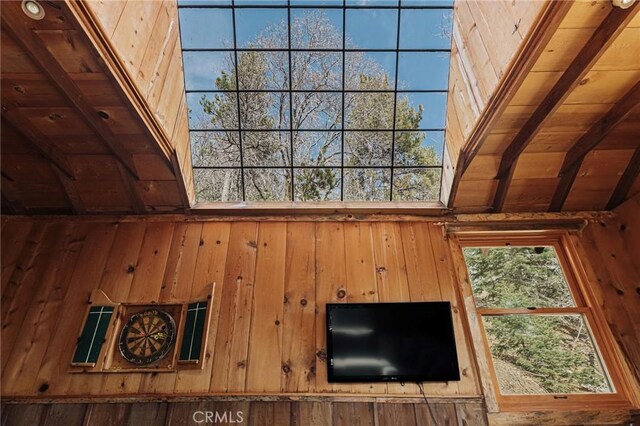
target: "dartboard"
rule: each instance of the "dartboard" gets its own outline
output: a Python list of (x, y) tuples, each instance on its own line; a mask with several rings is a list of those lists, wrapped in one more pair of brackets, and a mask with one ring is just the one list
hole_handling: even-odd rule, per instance
[(161, 359), (167, 355), (174, 343), (176, 336), (176, 328), (175, 323), (171, 315), (159, 309), (149, 309), (132, 315), (129, 320), (124, 326), (120, 334), (119, 345), (120, 352), (123, 358), (132, 363), (138, 365), (146, 365)]

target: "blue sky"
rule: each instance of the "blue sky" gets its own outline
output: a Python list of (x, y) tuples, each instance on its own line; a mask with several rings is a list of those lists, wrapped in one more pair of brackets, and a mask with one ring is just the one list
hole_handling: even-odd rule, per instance
[[(232, 12), (231, 8), (180, 8), (181, 41), (184, 49), (227, 49), (233, 47), (233, 33)], [(351, 9), (347, 8), (345, 19), (346, 49), (395, 49), (398, 35), (398, 9)], [(401, 9), (400, 14), (400, 49), (450, 49), (450, 36), (444, 33), (450, 32), (452, 11), (448, 9)], [(401, 52), (398, 56), (397, 74), (399, 90), (448, 90), (449, 52)], [(230, 71), (233, 66), (233, 55), (228, 52), (183, 52), (186, 84), (188, 90), (215, 91), (215, 78), (223, 70)], [(239, 8), (235, 10), (237, 46), (244, 49), (269, 26), (287, 21), (287, 9)], [(446, 93), (401, 93), (398, 97), (407, 97), (414, 109), (423, 104), (424, 112), (419, 128), (432, 129), (443, 129), (445, 124)], [(396, 74), (396, 52), (367, 52), (364, 56), (374, 61), (389, 74), (392, 88)], [(398, 1), (388, 0), (346, 0), (347, 6), (396, 6)], [(341, 9), (321, 9), (338, 32), (342, 33), (343, 18)], [(342, 0), (291, 0), (291, 5), (315, 6), (319, 5), (342, 6)], [(236, 0), (235, 5), (287, 5), (285, 0)], [(452, 6), (452, 1), (402, 0), (402, 4), (409, 6), (423, 5)], [(179, 5), (184, 6), (193, 4), (230, 5), (231, 1), (221, 0), (180, 0)], [(437, 147), (436, 152), (441, 152), (442, 132), (429, 132), (425, 143)], [(295, 19), (317, 9), (297, 9), (293, 7), (290, 16)], [(189, 94), (190, 109), (196, 110), (201, 94)], [(292, 48), (304, 48), (304, 40), (292, 40)], [(276, 48), (288, 48), (288, 40), (283, 38)], [(339, 50), (343, 48), (341, 44), (329, 48)], [(345, 57), (349, 63), (350, 53), (346, 52)]]

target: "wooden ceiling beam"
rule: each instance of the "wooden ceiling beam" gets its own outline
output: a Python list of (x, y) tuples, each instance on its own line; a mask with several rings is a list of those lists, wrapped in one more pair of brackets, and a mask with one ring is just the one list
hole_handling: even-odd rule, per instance
[(628, 116), (640, 102), (640, 81), (631, 89), (597, 122), (581, 137), (574, 143), (565, 156), (563, 164), (559, 173), (560, 181), (554, 194), (550, 205), (548, 211), (555, 212), (561, 210), (568, 196), (580, 168), (586, 155), (592, 150), (620, 123), (625, 120)]
[(580, 158), (577, 162), (573, 163), (569, 169), (562, 172), (560, 174), (561, 179), (555, 191), (548, 209), (549, 212), (557, 212), (561, 211), (577, 176), (580, 168), (583, 162), (583, 158)]
[(477, 121), (458, 158), (448, 204), (448, 207), (453, 208), (459, 184), (465, 172), (480, 150), (491, 131), (518, 90), (564, 18), (572, 6), (572, 2), (562, 1), (549, 1), (545, 9), (538, 18), (537, 23), (530, 36), (525, 40), (499, 84)]
[(636, 2), (630, 9), (613, 8), (593, 34), (562, 75), (520, 130), (503, 154), (497, 176), (500, 181), (493, 201), (493, 209), (496, 213), (502, 210), (509, 186), (508, 184), (514, 171), (518, 158), (541, 129), (547, 120), (565, 100), (622, 31), (640, 9), (640, 3)]
[(640, 105), (640, 81), (628, 92), (594, 125), (570, 148), (566, 155), (561, 171), (563, 173), (571, 168), (573, 164), (581, 160), (584, 156), (598, 145), (604, 138), (609, 133), (620, 123), (626, 119), (636, 106)]
[(77, 110), (89, 126), (118, 159), (133, 178), (138, 178), (132, 155), (123, 147), (106, 122), (101, 118), (76, 84), (50, 51), (46, 47), (30, 27), (30, 19), (23, 13), (19, 2), (8, 2), (2, 9), (2, 27), (12, 37), (13, 41), (25, 51), (29, 57), (61, 92), (64, 96)]
[(146, 212), (145, 205), (141, 198), (136, 186), (132, 180), (127, 176), (127, 172), (124, 167), (120, 163), (116, 163), (122, 179), (124, 185), (131, 203), (132, 209), (136, 214), (142, 214)]
[(85, 206), (79, 194), (74, 181), (57, 169), (53, 168), (57, 176), (59, 181), (63, 188), (72, 210), (73, 214), (85, 214), (86, 210)]
[(28, 212), (22, 201), (19, 196), (19, 191), (15, 188), (15, 184), (13, 180), (3, 172), (1, 174), (1, 185), (2, 189), (1, 193), (2, 197), (2, 204), (7, 207), (8, 207), (11, 212), (15, 214), (24, 214)]
[(640, 147), (635, 152), (626, 168), (615, 189), (605, 208), (607, 210), (611, 210), (623, 203), (626, 199), (629, 191), (640, 174)]
[(2, 120), (6, 125), (11, 127), (31, 146), (40, 154), (54, 165), (54, 167), (69, 179), (76, 180), (72, 168), (69, 164), (63, 151), (53, 144), (46, 140), (46, 138), (31, 126), (29, 126), (27, 121), (18, 110), (4, 105), (2, 107)]

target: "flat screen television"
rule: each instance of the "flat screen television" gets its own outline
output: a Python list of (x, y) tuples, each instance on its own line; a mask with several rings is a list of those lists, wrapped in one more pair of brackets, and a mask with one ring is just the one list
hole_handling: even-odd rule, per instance
[(373, 382), (388, 381), (411, 382), (434, 381), (454, 381), (460, 379), (450, 302), (419, 302), (415, 303), (381, 303), (327, 304), (327, 342), (328, 382)]

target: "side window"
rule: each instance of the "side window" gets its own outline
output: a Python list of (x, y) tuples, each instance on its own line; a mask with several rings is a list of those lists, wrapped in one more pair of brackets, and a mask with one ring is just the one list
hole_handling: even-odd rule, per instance
[(624, 391), (616, 374), (619, 369), (611, 369), (611, 355), (601, 351), (603, 336), (596, 324), (593, 307), (588, 304), (572, 271), (561, 243), (553, 240), (527, 241), (520, 239), (500, 241), (494, 237), (483, 242), (482, 238), (461, 239), (462, 253), (466, 265), (477, 321), (475, 327), (484, 343), (487, 361), (492, 371), (487, 374), (494, 383), (497, 402), (502, 409), (531, 404), (543, 407), (549, 402), (556, 404), (583, 401), (626, 401)]

